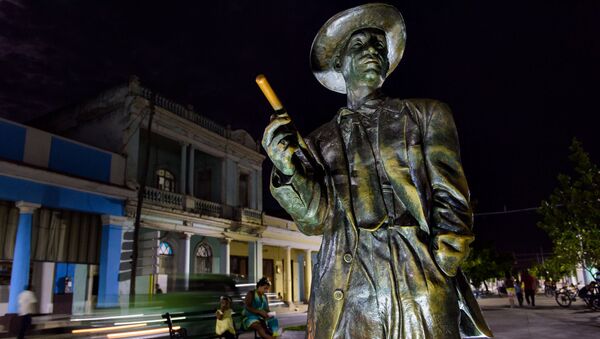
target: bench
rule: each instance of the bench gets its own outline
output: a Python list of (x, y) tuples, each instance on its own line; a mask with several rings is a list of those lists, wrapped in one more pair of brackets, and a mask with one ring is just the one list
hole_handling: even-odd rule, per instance
[[(187, 330), (183, 327), (177, 330), (172, 329), (174, 328), (170, 313), (166, 313), (161, 316), (165, 319), (169, 329), (170, 339), (176, 339), (185, 338), (189, 339), (198, 338), (205, 338), (209, 339), (224, 338), (224, 336), (214, 333), (196, 334), (189, 336), (187, 334)], [(249, 333), (254, 332), (254, 339), (259, 339), (261, 338), (255, 330), (249, 329), (247, 330), (243, 329), (242, 316), (240, 313), (233, 313), (234, 322), (234, 326), (236, 331), (235, 335), (236, 339), (243, 333)], [(214, 316), (209, 318), (216, 323), (217, 318)], [(235, 326), (236, 324), (236, 319), (238, 320), (239, 326)]]
[(182, 327), (178, 329), (177, 330), (173, 329), (173, 324), (170, 313), (168, 312), (164, 314), (162, 314), (162, 318), (166, 319), (166, 322), (168, 326), (169, 330), (169, 335), (170, 339), (188, 338), (186, 329)]

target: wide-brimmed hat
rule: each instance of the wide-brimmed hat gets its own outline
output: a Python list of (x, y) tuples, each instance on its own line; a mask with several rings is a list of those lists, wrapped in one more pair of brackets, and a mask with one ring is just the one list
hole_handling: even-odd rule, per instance
[(381, 3), (371, 3), (352, 8), (341, 12), (333, 16), (321, 27), (314, 40), (311, 48), (310, 59), (312, 72), (320, 83), (330, 90), (341, 93), (346, 93), (346, 87), (343, 75), (334, 69), (334, 59), (340, 48), (344, 47), (346, 40), (357, 30), (368, 28), (376, 28), (385, 32), (388, 51), (389, 68), (387, 74), (388, 75), (395, 69), (402, 57), (406, 38), (405, 25), (401, 14), (394, 6)]

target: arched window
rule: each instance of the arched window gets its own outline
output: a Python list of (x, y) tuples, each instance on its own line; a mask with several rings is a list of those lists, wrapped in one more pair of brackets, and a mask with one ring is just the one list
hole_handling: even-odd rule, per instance
[(159, 274), (174, 274), (174, 260), (173, 256), (174, 256), (173, 250), (171, 246), (168, 242), (162, 241), (159, 245), (158, 251), (159, 265)]
[(161, 190), (172, 192), (175, 192), (175, 176), (169, 171), (165, 169), (158, 169), (156, 172), (157, 184), (157, 188)]
[(173, 256), (173, 253), (171, 245), (167, 242), (163, 242), (165, 241), (161, 242), (160, 243), (158, 253), (159, 256)]
[(196, 252), (195, 273), (212, 273), (212, 249), (209, 244), (205, 243), (206, 242), (201, 242), (198, 246)]

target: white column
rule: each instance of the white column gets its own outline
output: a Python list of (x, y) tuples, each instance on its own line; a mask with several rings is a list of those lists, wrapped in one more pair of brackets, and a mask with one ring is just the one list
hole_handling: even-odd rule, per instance
[(285, 278), (285, 294), (284, 299), (291, 307), (292, 303), (292, 277), (291, 254), (291, 247), (287, 246), (285, 249), (285, 256), (284, 260), (285, 270), (284, 274)]
[(263, 247), (261, 241), (254, 241), (248, 243), (248, 257), (249, 263), (248, 282), (256, 282), (262, 278), (263, 270), (262, 266), (263, 256)]
[(180, 172), (180, 187), (179, 191), (182, 195), (186, 193), (186, 177), (187, 167), (186, 162), (187, 158), (186, 154), (187, 150), (187, 145), (184, 143), (180, 143), (181, 147)]
[(95, 265), (89, 265), (88, 272), (87, 294), (85, 312), (88, 314), (92, 313), (93, 309), (93, 289), (94, 275), (96, 275), (97, 269), (98, 267)]
[(42, 314), (48, 314), (53, 312), (53, 305), (52, 301), (54, 276), (55, 262), (36, 262), (32, 264), (34, 265), (33, 284), (39, 299), (39, 312)]
[(230, 247), (231, 239), (229, 238), (225, 238), (221, 240), (220, 255), (220, 273), (223, 274), (230, 274)]
[(195, 151), (196, 151), (193, 145), (190, 145), (189, 161), (188, 165), (189, 169), (188, 174), (188, 195), (195, 196), (194, 191), (194, 175), (195, 155)]
[(180, 260), (179, 258), (180, 265), (180, 269), (179, 273), (183, 275), (184, 279), (183, 280), (183, 286), (186, 291), (189, 286), (190, 264), (191, 251), (190, 246), (192, 233), (184, 232), (181, 239), (180, 254)]
[(305, 262), (306, 262), (304, 274), (305, 282), (304, 284), (305, 288), (305, 293), (307, 302), (310, 298), (311, 285), (312, 277), (312, 262), (311, 251), (309, 250), (305, 250)]

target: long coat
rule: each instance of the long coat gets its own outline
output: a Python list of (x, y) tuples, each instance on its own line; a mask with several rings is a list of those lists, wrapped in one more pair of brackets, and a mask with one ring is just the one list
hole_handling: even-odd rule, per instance
[[(432, 305), (436, 311), (460, 315), (460, 319), (452, 320), (446, 326), (454, 326), (466, 335), (491, 334), (470, 291), (469, 286), (459, 269), (459, 265), (468, 253), (468, 245), (473, 239), (472, 228), (472, 212), (469, 202), (469, 191), (460, 160), (458, 137), (453, 119), (448, 107), (439, 101), (420, 99), (401, 100), (387, 98), (373, 114), (379, 114), (378, 143), (381, 161), (394, 192), (418, 224), (418, 228), (426, 235), (432, 260), (455, 295), (439, 301), (439, 305)], [(303, 233), (309, 235), (322, 235), (323, 239), (317, 261), (314, 267), (307, 331), (307, 338), (333, 338), (343, 313), (345, 299), (353, 296), (348, 289), (349, 279), (357, 246), (358, 231), (351, 201), (350, 179), (342, 136), (339, 126), (340, 114), (316, 130), (305, 139), (307, 147), (303, 155), (311, 160), (314, 168), (298, 171), (289, 178), (274, 170), (271, 179), (271, 192), (278, 202), (287, 210)]]

